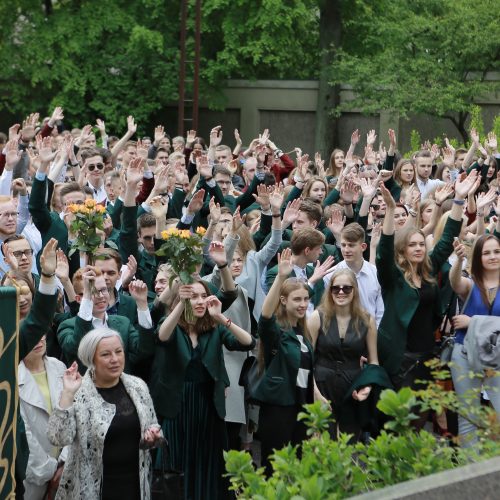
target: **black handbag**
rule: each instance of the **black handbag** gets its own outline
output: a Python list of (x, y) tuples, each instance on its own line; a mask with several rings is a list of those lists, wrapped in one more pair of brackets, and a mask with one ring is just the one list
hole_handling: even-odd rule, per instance
[(185, 496), (184, 489), (184, 473), (179, 471), (171, 470), (168, 464), (167, 455), (168, 457), (168, 445), (166, 440), (160, 450), (162, 459), (161, 462), (161, 470), (153, 470), (153, 478), (151, 490), (151, 500), (184, 500)]

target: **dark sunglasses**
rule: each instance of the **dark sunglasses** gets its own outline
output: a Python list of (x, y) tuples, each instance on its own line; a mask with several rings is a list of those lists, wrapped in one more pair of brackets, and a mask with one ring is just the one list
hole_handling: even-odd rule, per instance
[(102, 163), (101, 163), (94, 164), (89, 164), (87, 167), (90, 172), (94, 171), (94, 169), (103, 170), (104, 166), (104, 164)]
[(379, 210), (380, 209), (380, 205), (376, 204), (371, 205), (371, 208), (375, 210)]
[(339, 295), (341, 290), (345, 295), (349, 295), (352, 292), (354, 287), (350, 285), (334, 285), (331, 287), (331, 291), (332, 291), (334, 295)]

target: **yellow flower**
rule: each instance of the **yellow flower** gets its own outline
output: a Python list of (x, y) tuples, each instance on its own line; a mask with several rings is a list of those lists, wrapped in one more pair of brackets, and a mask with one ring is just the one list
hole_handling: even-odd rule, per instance
[(198, 234), (200, 236), (204, 236), (206, 232), (206, 228), (202, 227), (204, 226), (199, 226), (196, 230), (196, 234)]
[(77, 204), (70, 204), (69, 207), (69, 211), (72, 213), (78, 213), (80, 209), (80, 206)]
[(169, 235), (169, 230), (165, 230), (161, 232), (161, 236), (163, 240), (167, 240), (169, 238), (170, 234)]
[(188, 239), (190, 236), (190, 231), (188, 230), (181, 230), (179, 236), (184, 239)]
[(101, 205), (97, 205), (96, 208), (96, 212), (101, 213), (99, 214), (104, 214), (106, 212), (106, 208), (105, 207)]
[(93, 199), (87, 199), (85, 202), (85, 207), (88, 208), (92, 208), (96, 207), (96, 201)]

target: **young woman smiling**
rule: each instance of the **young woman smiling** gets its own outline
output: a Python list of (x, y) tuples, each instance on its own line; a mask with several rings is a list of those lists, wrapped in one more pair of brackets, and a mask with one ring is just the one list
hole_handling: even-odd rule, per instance
[(435, 245), (431, 253), (427, 255), (424, 232), (415, 228), (409, 228), (398, 232), (398, 237), (395, 242), (394, 212), (396, 205), (390, 193), (382, 183), (379, 187), (387, 207), (380, 241), (377, 251), (376, 265), (385, 305), (385, 311), (379, 329), (378, 344), (379, 358), (383, 367), (387, 370), (397, 388), (404, 386), (414, 386), (417, 379), (430, 379), (430, 374), (424, 362), (432, 357), (435, 344), (434, 331), (441, 321), (442, 311), (436, 277), (438, 272), (453, 250), (453, 238), (459, 235), (461, 229), (463, 206), (468, 193), (477, 178), (477, 172), (471, 172), (467, 178), (456, 182), (454, 203), (442, 235)]

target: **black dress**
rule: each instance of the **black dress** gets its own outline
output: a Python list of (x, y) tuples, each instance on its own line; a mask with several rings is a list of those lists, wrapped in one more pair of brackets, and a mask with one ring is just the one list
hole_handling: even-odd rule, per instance
[(96, 388), (105, 401), (116, 406), (116, 412), (105, 437), (103, 455), (103, 465), (102, 500), (121, 500), (125, 499), (140, 500), (139, 455), (139, 446), (141, 438), (141, 430), (139, 418), (134, 404), (121, 381), (115, 386), (110, 388)]
[[(336, 317), (332, 319), (327, 332), (323, 333), (323, 320), (321, 326), (316, 344), (315, 355), (315, 378), (318, 388), (323, 396), (331, 402), (334, 417), (341, 431), (356, 434), (360, 431), (353, 422), (344, 422), (341, 417), (342, 404), (348, 390), (361, 371), (360, 364), (361, 356), (367, 357), (367, 349), (366, 340), (368, 328), (364, 325), (359, 332), (355, 332), (351, 320), (348, 326), (344, 340), (340, 338)], [(332, 438), (336, 436), (335, 427), (331, 427)]]
[(184, 472), (185, 499), (218, 500), (227, 497), (228, 483), (223, 477), (225, 466), (223, 458), (223, 452), (227, 447), (227, 437), (225, 423), (218, 415), (213, 401), (214, 383), (210, 375), (202, 363), (200, 345), (192, 349), (192, 356), (186, 370), (181, 411), (173, 418), (164, 420), (162, 425), (163, 431), (169, 446), (168, 464), (171, 469)]

